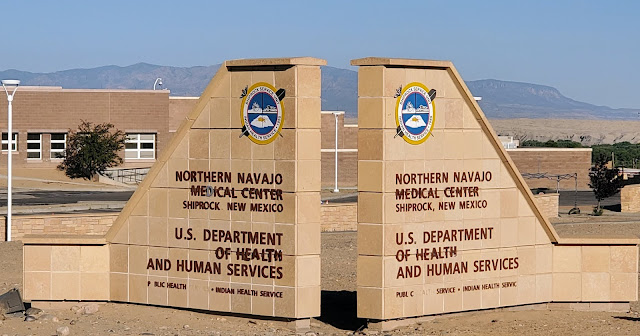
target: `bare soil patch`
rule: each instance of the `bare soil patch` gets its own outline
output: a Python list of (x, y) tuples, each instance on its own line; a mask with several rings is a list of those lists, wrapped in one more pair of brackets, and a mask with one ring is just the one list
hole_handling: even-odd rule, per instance
[(500, 135), (512, 135), (519, 139), (544, 141), (551, 140), (571, 140), (582, 143), (583, 145), (590, 146), (596, 144), (609, 144), (626, 141), (633, 143), (640, 143), (640, 121), (587, 120), (571, 119), (566, 120), (558, 119), (491, 119), (490, 122), (495, 131)]

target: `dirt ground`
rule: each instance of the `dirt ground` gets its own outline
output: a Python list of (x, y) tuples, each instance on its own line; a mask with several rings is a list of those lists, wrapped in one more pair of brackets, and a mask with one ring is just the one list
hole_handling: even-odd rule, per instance
[[(357, 249), (355, 232), (338, 232), (322, 234), (322, 316), (312, 319), (310, 335), (349, 335), (356, 334), (379, 335), (537, 335), (640, 335), (640, 305), (636, 302), (632, 303), (632, 313), (560, 311), (507, 311), (493, 310), (440, 317), (434, 320), (384, 333), (365, 329), (366, 320), (356, 318), (356, 266)], [(8, 315), (4, 321), (0, 321), (0, 335), (55, 335), (57, 328), (67, 326), (73, 335), (289, 335), (294, 333), (278, 322), (197, 311), (130, 304), (108, 303), (99, 305), (99, 311), (91, 315), (78, 314), (69, 309), (53, 309), (43, 306), (45, 317), (31, 322), (25, 322), (22, 314)], [(640, 236), (640, 215), (624, 215), (607, 211), (601, 218), (583, 215), (569, 217), (565, 216), (553, 221), (560, 236), (616, 234)], [(0, 293), (15, 287), (22, 289), (22, 250), (20, 242), (0, 242)]]

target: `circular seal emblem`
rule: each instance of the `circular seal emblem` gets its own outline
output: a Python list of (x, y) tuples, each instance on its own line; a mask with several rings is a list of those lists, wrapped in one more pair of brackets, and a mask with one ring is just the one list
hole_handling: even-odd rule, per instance
[(435, 90), (430, 90), (424, 85), (420, 83), (414, 82), (405, 86), (398, 97), (396, 105), (396, 115), (397, 135), (401, 135), (404, 140), (409, 143), (415, 145), (423, 143), (429, 136), (434, 126), (435, 110), (435, 102), (432, 101), (435, 97)]
[(260, 82), (253, 85), (247, 90), (247, 94), (243, 97), (242, 106), (242, 116), (243, 134), (247, 135), (252, 141), (258, 144), (267, 144), (275, 140), (275, 138), (279, 133), (282, 127), (284, 119), (284, 109), (274, 87), (264, 82)]

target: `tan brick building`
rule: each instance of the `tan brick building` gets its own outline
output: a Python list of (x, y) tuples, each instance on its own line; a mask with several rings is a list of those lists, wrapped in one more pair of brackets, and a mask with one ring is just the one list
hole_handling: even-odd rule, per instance
[[(589, 178), (588, 174), (591, 166), (592, 148), (518, 148), (506, 150), (521, 173), (578, 174), (578, 190), (588, 190)], [(357, 188), (357, 180), (358, 140), (357, 135), (358, 125), (345, 123), (344, 114), (338, 114), (338, 182), (339, 188)], [(322, 187), (326, 189), (333, 189), (334, 185), (335, 145), (335, 121), (334, 112), (328, 111), (322, 111)], [(556, 179), (541, 179), (525, 178), (526, 183), (532, 188), (547, 188), (555, 190), (557, 183)], [(575, 188), (575, 180), (572, 178), (567, 180), (560, 180), (560, 190), (571, 190)]]
[[(14, 168), (55, 168), (59, 163), (56, 154), (64, 150), (68, 129), (75, 129), (83, 119), (95, 123), (109, 122), (129, 135), (129, 145), (122, 155), (126, 160), (120, 168), (150, 167), (187, 115), (198, 101), (198, 97), (169, 97), (169, 90), (114, 90), (64, 89), (60, 87), (26, 87), (18, 88), (13, 105), (13, 131), (18, 144), (14, 151)], [(507, 150), (522, 173), (535, 173), (544, 172), (552, 174), (578, 173), (578, 189), (588, 189), (588, 173), (591, 163), (591, 149), (520, 148)], [(357, 188), (358, 125), (346, 122), (344, 112), (337, 111), (338, 135), (338, 185), (340, 189)], [(333, 111), (323, 111), (321, 116), (322, 188), (334, 189), (336, 119)], [(6, 167), (6, 157), (8, 145), (7, 122), (7, 99), (0, 99), (0, 128), (2, 132), (2, 155), (0, 159), (0, 167)], [(545, 187), (555, 189), (556, 181), (544, 179), (525, 179), (531, 188)], [(560, 183), (560, 189), (574, 189), (574, 180), (565, 180)]]
[(339, 188), (353, 188), (357, 187), (357, 130), (358, 128), (356, 124), (345, 124), (344, 112), (340, 111), (323, 111), (321, 117), (322, 185), (324, 189), (333, 189), (335, 185), (335, 160), (336, 144), (335, 140), (336, 128), (336, 121), (334, 113), (338, 114), (337, 124), (338, 136), (338, 184)]
[[(64, 89), (60, 87), (27, 87), (18, 88), (13, 103), (13, 137), (17, 144), (12, 146), (14, 158), (14, 168), (53, 168), (61, 161), (56, 155), (64, 150), (69, 129), (76, 129), (82, 120), (98, 123), (108, 122), (128, 134), (128, 143), (122, 156), (125, 157), (124, 168), (135, 167), (149, 167), (167, 143), (180, 122), (193, 106), (197, 100), (186, 98), (169, 98), (169, 90), (106, 90)], [(7, 109), (7, 100), (3, 98), (0, 102), (0, 128), (2, 132), (2, 154), (7, 156), (9, 144), (6, 113)], [(0, 158), (0, 166), (6, 166), (7, 160)]]
[[(590, 189), (588, 185), (589, 181), (589, 171), (591, 166), (592, 148), (518, 148), (516, 149), (507, 149), (507, 152), (519, 170), (521, 174), (530, 173), (569, 174), (578, 173), (577, 186), (578, 190), (586, 190)], [(539, 179), (525, 178), (526, 183), (532, 188), (547, 188), (555, 190), (557, 185), (557, 179)], [(572, 178), (565, 180), (561, 180), (559, 186), (559, 190), (571, 190), (575, 188), (575, 180)]]

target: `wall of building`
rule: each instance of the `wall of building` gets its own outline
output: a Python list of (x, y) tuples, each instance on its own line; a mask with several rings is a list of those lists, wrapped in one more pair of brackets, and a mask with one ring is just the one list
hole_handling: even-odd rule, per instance
[[(591, 165), (591, 160), (592, 150), (589, 148), (518, 148), (506, 150), (517, 167), (521, 174), (530, 173), (567, 174), (578, 173), (578, 190), (588, 190), (589, 177), (588, 175)], [(548, 179), (540, 179), (524, 178), (531, 189), (538, 188), (548, 188), (554, 190), (556, 189), (557, 181)], [(560, 190), (574, 190), (576, 181), (572, 178), (560, 181)]]
[[(591, 166), (591, 158), (592, 150), (588, 148), (519, 148), (506, 150), (521, 173), (533, 173), (566, 174), (578, 173), (578, 190), (589, 190), (588, 184), (589, 180), (588, 174)], [(357, 148), (358, 142), (357, 135), (358, 129), (357, 125), (345, 124), (344, 114), (338, 116), (338, 171), (339, 178), (338, 183), (339, 187), (357, 187)], [(335, 119), (331, 112), (325, 111), (322, 115), (322, 185), (325, 189), (334, 187), (334, 173)], [(556, 190), (557, 180), (524, 178), (531, 189), (538, 188), (547, 188)], [(572, 178), (567, 180), (560, 180), (560, 190), (574, 190), (576, 181)]]
[[(50, 158), (51, 133), (66, 133), (71, 129), (75, 129), (83, 119), (95, 123), (111, 122), (116, 128), (128, 133), (156, 133), (156, 159), (172, 136), (199, 99), (192, 97), (169, 97), (169, 90), (80, 90), (57, 87), (20, 87), (13, 104), (14, 132), (18, 132), (18, 151), (13, 153), (14, 167), (43, 168), (55, 168), (61, 160)], [(588, 189), (588, 172), (591, 165), (591, 149), (525, 148), (507, 150), (521, 173), (534, 173), (543, 172), (554, 174), (578, 173), (578, 189)], [(357, 186), (357, 125), (345, 124), (344, 114), (338, 114), (338, 188), (353, 188)], [(332, 111), (324, 111), (321, 116), (322, 188), (334, 188), (335, 142), (335, 119)], [(27, 133), (41, 133), (41, 159), (27, 159)], [(530, 188), (556, 188), (556, 181), (545, 179), (525, 179)], [(156, 160), (144, 159), (126, 159), (121, 168), (148, 167)], [(560, 181), (560, 189), (573, 189), (575, 185), (574, 179)], [(0, 130), (7, 132), (7, 118), (0, 118)], [(0, 100), (0, 110), (6, 110), (7, 100)], [(6, 166), (7, 159), (0, 158), (0, 166)]]
[[(338, 151), (338, 188), (351, 188), (355, 189), (357, 186), (357, 151), (342, 152)], [(335, 151), (329, 152), (322, 152), (321, 170), (322, 176), (322, 188), (327, 189), (334, 189), (335, 185)]]
[(186, 118), (190, 111), (194, 108), (198, 101), (199, 97), (169, 97), (169, 132), (173, 133), (177, 130), (180, 125)]
[[(111, 123), (118, 129), (128, 133), (156, 133), (156, 156), (169, 141), (169, 90), (156, 91), (148, 90), (88, 90), (66, 89), (59, 87), (20, 87), (16, 93), (13, 103), (13, 131), (18, 133), (18, 150), (14, 154), (14, 167), (46, 168), (58, 165), (59, 159), (50, 159), (51, 133), (66, 133), (71, 129), (76, 129), (82, 120), (96, 123)], [(27, 159), (27, 133), (42, 133), (41, 159)], [(123, 167), (150, 166), (155, 160), (139, 160), (126, 159)], [(0, 118), (0, 130), (7, 133), (7, 118)], [(7, 99), (0, 99), (0, 111), (7, 111)], [(6, 159), (0, 159), (0, 166), (6, 166)]]
[[(357, 125), (344, 125), (345, 119), (344, 114), (338, 114), (338, 188), (355, 188), (357, 185)], [(331, 189), (335, 188), (335, 118), (333, 113), (329, 111), (323, 111), (321, 117), (322, 178), (322, 188)]]

